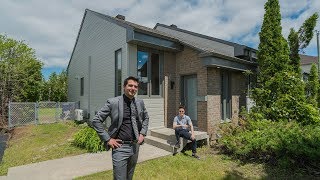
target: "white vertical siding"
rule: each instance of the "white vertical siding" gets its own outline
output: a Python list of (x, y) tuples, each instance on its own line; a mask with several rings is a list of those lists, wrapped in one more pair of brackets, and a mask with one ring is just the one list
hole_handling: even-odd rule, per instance
[(147, 99), (143, 99), (147, 110), (149, 115), (149, 129), (161, 127), (164, 127), (164, 99), (162, 98), (145, 98)]
[[(126, 29), (113, 23), (102, 19), (91, 12), (88, 11), (84, 20), (77, 44), (74, 51), (73, 56), (69, 65), (68, 74), (68, 101), (80, 101), (80, 108), (86, 110), (90, 109), (91, 119), (93, 116), (95, 111), (99, 110), (107, 98), (114, 97), (115, 81), (115, 51), (121, 48), (122, 50), (122, 69), (123, 77), (127, 76), (127, 52), (126, 33)], [(88, 60), (90, 55), (91, 57), (91, 74), (90, 79), (91, 91), (90, 108), (88, 103), (89, 83), (89, 74)], [(84, 96), (80, 96), (80, 78), (84, 76)]]
[(128, 49), (127, 53), (128, 61), (127, 65), (128, 63), (128, 75), (133, 76), (137, 76), (137, 45), (133, 44), (128, 44), (127, 51)]

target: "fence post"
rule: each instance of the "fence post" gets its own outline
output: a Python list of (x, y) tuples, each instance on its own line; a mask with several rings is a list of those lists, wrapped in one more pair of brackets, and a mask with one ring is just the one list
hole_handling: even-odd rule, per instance
[(8, 124), (9, 130), (12, 126), (11, 119), (11, 101), (9, 102), (8, 113)]
[(39, 104), (37, 101), (35, 104), (34, 102), (35, 108), (35, 124), (39, 124), (39, 118), (38, 114), (39, 108)]
[(56, 123), (57, 121), (58, 123), (58, 118), (59, 114), (58, 116), (59, 112), (59, 102), (56, 102), (55, 116)]

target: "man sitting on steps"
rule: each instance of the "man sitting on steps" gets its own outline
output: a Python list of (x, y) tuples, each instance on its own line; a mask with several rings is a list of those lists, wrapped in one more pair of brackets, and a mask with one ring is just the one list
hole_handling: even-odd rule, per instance
[[(184, 139), (191, 140), (192, 142), (192, 156), (198, 159), (200, 159), (200, 158), (196, 153), (197, 143), (195, 137), (193, 125), (191, 120), (189, 116), (185, 115), (185, 110), (184, 106), (179, 106), (179, 115), (177, 115), (174, 119), (173, 124), (173, 128), (175, 131), (176, 138), (177, 142), (175, 146), (175, 148), (180, 148), (180, 137), (183, 137)], [(191, 131), (191, 133), (189, 132), (188, 127), (190, 127)]]

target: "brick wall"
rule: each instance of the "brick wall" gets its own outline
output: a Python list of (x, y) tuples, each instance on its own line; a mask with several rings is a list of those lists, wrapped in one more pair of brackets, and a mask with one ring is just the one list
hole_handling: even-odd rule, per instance
[[(181, 77), (187, 75), (196, 75), (197, 77), (197, 95), (203, 97), (207, 95), (207, 68), (205, 67), (201, 64), (201, 60), (198, 56), (198, 52), (188, 47), (185, 47), (183, 51), (176, 54), (176, 80), (177, 84), (176, 89), (176, 104), (178, 107), (181, 102), (180, 101), (180, 94), (182, 91), (180, 85)], [(206, 102), (199, 102), (198, 100), (197, 104), (198, 108), (197, 109), (197, 116), (198, 126), (199, 130), (204, 131), (208, 130), (207, 129), (206, 116)]]
[[(168, 82), (167, 91), (167, 98), (164, 100), (166, 101), (165, 104), (167, 104), (166, 118), (165, 118), (167, 122), (165, 122), (165, 123), (168, 128), (172, 128), (173, 123), (173, 119), (177, 113), (178, 110), (177, 109), (178, 107), (176, 102), (177, 102), (176, 88), (179, 86), (179, 82), (177, 81), (176, 80), (176, 57), (174, 53), (166, 52), (164, 54), (164, 76), (167, 76)], [(171, 81), (175, 83), (174, 84), (173, 89), (171, 89)]]
[(232, 97), (232, 122), (236, 124), (238, 124), (238, 119), (241, 108), (241, 106), (245, 106), (245, 104), (246, 98), (245, 100), (247, 90), (246, 83), (247, 80), (245, 75), (241, 72), (233, 72), (232, 75), (232, 82), (231, 86), (232, 90), (231, 89)]
[[(212, 140), (216, 139), (216, 134), (221, 121), (221, 72), (223, 69), (212, 67), (202, 67), (201, 60), (198, 56), (198, 52), (190, 48), (185, 47), (184, 51), (175, 53), (164, 52), (164, 75), (168, 77), (167, 94), (168, 92), (166, 101), (167, 105), (167, 127), (172, 128), (173, 119), (177, 114), (180, 103), (180, 93), (182, 92), (180, 80), (182, 76), (189, 75), (197, 75), (198, 91), (198, 97), (206, 97), (206, 101), (198, 101), (197, 104), (198, 108), (197, 109), (198, 126), (199, 130), (208, 132), (209, 135)], [(245, 105), (246, 79), (242, 72), (233, 71), (231, 74), (232, 112), (232, 118), (234, 123), (238, 122), (239, 111), (241, 106)], [(171, 90), (170, 83), (172, 81), (174, 82), (174, 86)]]
[(220, 69), (212, 67), (208, 68), (208, 86), (207, 107), (207, 117), (208, 121), (207, 124), (208, 128), (207, 131), (209, 135), (210, 139), (216, 139), (216, 137), (217, 129), (221, 121), (221, 69)]

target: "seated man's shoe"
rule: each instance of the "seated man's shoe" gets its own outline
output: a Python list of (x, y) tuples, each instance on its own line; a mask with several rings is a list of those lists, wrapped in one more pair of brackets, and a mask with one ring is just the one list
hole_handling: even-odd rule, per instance
[(200, 158), (197, 154), (193, 153), (192, 156), (193, 157), (199, 160), (200, 160)]

